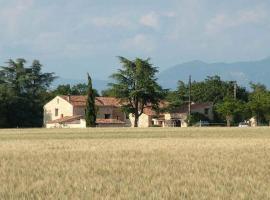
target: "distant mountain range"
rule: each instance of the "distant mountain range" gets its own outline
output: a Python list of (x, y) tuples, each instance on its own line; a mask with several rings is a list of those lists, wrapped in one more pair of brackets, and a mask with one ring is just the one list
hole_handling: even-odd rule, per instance
[(187, 81), (190, 74), (193, 80), (199, 81), (203, 80), (208, 76), (219, 75), (222, 79), (227, 80), (231, 80), (236, 81), (243, 86), (248, 87), (250, 82), (259, 82), (266, 85), (266, 86), (270, 87), (270, 57), (259, 61), (240, 62), (230, 63), (207, 63), (200, 61), (194, 61), (181, 64), (177, 65), (166, 70), (161, 72), (158, 77), (161, 85), (165, 88), (170, 88), (175, 89), (178, 80)]
[[(158, 76), (158, 80), (161, 85), (165, 88), (175, 89), (177, 85), (177, 81), (181, 80), (187, 83), (189, 75), (191, 75), (193, 80), (199, 81), (203, 80), (208, 76), (219, 75), (222, 79), (227, 80), (234, 80), (238, 82), (242, 86), (248, 87), (250, 82), (259, 82), (264, 84), (270, 88), (270, 57), (265, 59), (257, 61), (238, 62), (232, 63), (208, 63), (200, 61), (193, 61), (177, 65), (160, 72)], [(59, 78), (53, 83), (54, 87), (60, 84), (69, 84), (73, 85), (79, 83), (84, 83), (86, 80), (67, 79), (63, 78)], [(106, 89), (108, 84), (109, 80), (93, 80), (93, 85), (96, 89), (100, 91)]]

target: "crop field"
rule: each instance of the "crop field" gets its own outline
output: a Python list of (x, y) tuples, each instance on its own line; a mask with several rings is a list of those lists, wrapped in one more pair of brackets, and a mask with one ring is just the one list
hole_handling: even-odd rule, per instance
[(30, 129), (0, 130), (0, 199), (196, 199), (200, 200), (205, 199), (270, 199), (270, 128), (189, 128), (185, 129), (167, 128), (136, 129), (118, 128), (112, 129)]

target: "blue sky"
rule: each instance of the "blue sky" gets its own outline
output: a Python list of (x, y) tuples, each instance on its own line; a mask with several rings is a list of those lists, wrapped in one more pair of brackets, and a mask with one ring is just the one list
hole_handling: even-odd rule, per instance
[(144, 58), (151, 57), (152, 63), (162, 70), (177, 64), (193, 60), (201, 60), (209, 62), (230, 62), (242, 60), (255, 60), (270, 56), (270, 0), (264, 0), (151, 0), (78, 0), (74, 1), (62, 0), (0, 0), (0, 62), (1, 66), (7, 59), (22, 57), (28, 60), (39, 59), (44, 66), (44, 71), (55, 71), (60, 77), (79, 79), (85, 78), (85, 72), (90, 72), (95, 79), (105, 79), (116, 69), (120, 67), (116, 56), (120, 55), (130, 58), (140, 57)]

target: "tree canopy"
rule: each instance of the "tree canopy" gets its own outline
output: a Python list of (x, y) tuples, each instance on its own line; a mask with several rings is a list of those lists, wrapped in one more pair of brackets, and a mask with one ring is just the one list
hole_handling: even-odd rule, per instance
[(0, 120), (0, 127), (33, 127), (42, 126), (43, 122), (43, 105), (47, 102), (48, 98), (48, 90), (51, 84), (55, 78), (54, 73), (42, 73), (42, 66), (38, 60), (34, 60), (30, 66), (28, 67), (25, 66), (27, 60), (21, 59), (17, 59), (16, 61), (12, 60), (8, 61), (6, 66), (0, 67), (0, 105), (1, 109)]
[(159, 70), (151, 64), (149, 59), (144, 60), (144, 59), (137, 58), (133, 61), (123, 57), (119, 57), (120, 62), (122, 66), (118, 71), (111, 76), (115, 82), (110, 84), (112, 90), (116, 97), (120, 98), (124, 104), (123, 108), (126, 113), (132, 113), (134, 116), (134, 126), (137, 127), (139, 118), (143, 113), (145, 107), (150, 104), (154, 108), (158, 108), (159, 101), (164, 98), (164, 92), (161, 86), (157, 82), (156, 74)]

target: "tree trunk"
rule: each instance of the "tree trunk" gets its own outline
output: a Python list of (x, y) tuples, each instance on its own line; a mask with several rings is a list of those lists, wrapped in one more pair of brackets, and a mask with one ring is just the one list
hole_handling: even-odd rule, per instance
[(231, 125), (231, 119), (232, 117), (231, 116), (227, 116), (226, 119), (227, 123), (227, 127), (230, 127)]
[(139, 118), (138, 115), (135, 114), (134, 117), (135, 115), (134, 120), (134, 127), (138, 127), (138, 122)]

